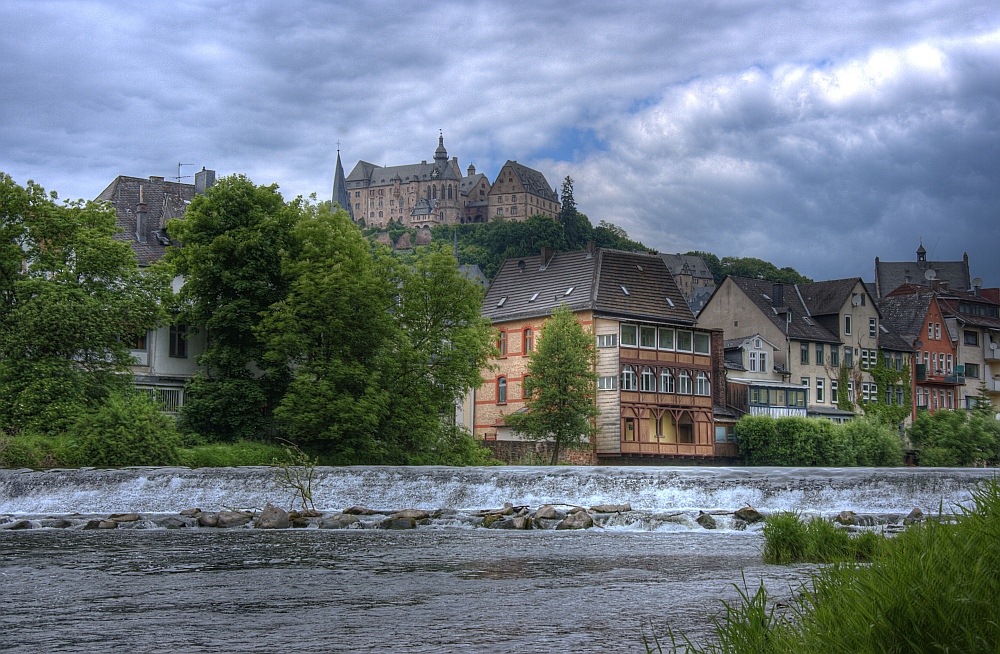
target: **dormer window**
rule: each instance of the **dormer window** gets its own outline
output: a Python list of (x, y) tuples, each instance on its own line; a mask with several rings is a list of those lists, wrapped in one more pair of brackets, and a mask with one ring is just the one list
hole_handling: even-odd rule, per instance
[(536, 300), (539, 294), (540, 293), (536, 292), (529, 298), (529, 302), (532, 302)]
[(666, 300), (666, 301), (670, 307), (676, 307), (671, 299), (671, 298), (668, 297), (664, 299)]
[(571, 294), (575, 287), (570, 286), (566, 291), (565, 290), (564, 296), (568, 296)]
[(620, 285), (620, 287), (623, 292), (626, 296), (629, 296), (630, 295), (627, 289), (624, 285)]
[(505, 303), (507, 299), (507, 296), (502, 296), (504, 297), (501, 297), (497, 304), (497, 307), (502, 307)]

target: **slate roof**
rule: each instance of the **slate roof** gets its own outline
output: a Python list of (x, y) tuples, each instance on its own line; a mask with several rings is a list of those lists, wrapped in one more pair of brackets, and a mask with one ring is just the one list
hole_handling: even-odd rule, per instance
[(460, 187), (460, 191), (467, 194), (480, 180), (487, 178), (483, 173), (475, 173), (477, 174), (462, 177)]
[(550, 186), (542, 173), (538, 171), (518, 163), (512, 160), (508, 160), (504, 165), (504, 167), (510, 166), (513, 172), (516, 174), (524, 188), (527, 192), (554, 202), (559, 202), (559, 198), (554, 189)]
[(953, 317), (964, 324), (972, 325), (989, 329), (1000, 329), (1000, 318), (995, 318), (964, 313), (959, 310), (960, 303), (973, 303), (997, 308), (1000, 303), (995, 302), (992, 298), (966, 291), (955, 291), (951, 289), (933, 291), (927, 288), (913, 284), (904, 284), (892, 292), (885, 300), (915, 295), (936, 296), (943, 315)]
[(685, 264), (687, 264), (689, 272), (695, 278), (699, 278), (713, 280), (714, 285), (714, 278), (706, 263), (702, 257), (694, 255), (689, 255), (662, 253), (660, 255), (670, 271), (675, 276), (680, 274)]
[(925, 277), (927, 270), (934, 269), (937, 279), (946, 281), (952, 290), (965, 291), (970, 290), (971, 286), (968, 258), (967, 253), (961, 261), (920, 261), (898, 262), (884, 262), (876, 258), (875, 263), (875, 280), (879, 295), (884, 297), (902, 285), (908, 283), (927, 287), (931, 284)]
[(573, 311), (592, 310), (615, 316), (694, 325), (694, 317), (661, 259), (655, 255), (597, 248), (593, 252), (581, 251), (554, 254), (544, 263), (539, 256), (509, 259), (504, 262), (487, 291), (483, 304), (483, 315), (496, 322), (500, 322), (548, 315), (564, 303)]
[(334, 179), (332, 193), (332, 203), (338, 205), (343, 209), (347, 211), (353, 220), (354, 218), (353, 209), (346, 188), (346, 182), (345, 178), (339, 150), (338, 149), (337, 155)]
[[(115, 236), (116, 240), (129, 241), (138, 258), (140, 266), (147, 266), (163, 257), (169, 242), (163, 229), (167, 220), (182, 217), (189, 202), (195, 197), (195, 185), (166, 181), (159, 177), (145, 178), (119, 176), (94, 199), (112, 203), (116, 210), (116, 224), (123, 231)], [(139, 204), (140, 186), (146, 208), (145, 243), (136, 240), (136, 212)]]
[[(850, 296), (858, 283), (864, 284), (860, 277), (831, 280), (795, 285), (811, 315), (817, 316), (824, 315), (838, 314)], [(873, 298), (869, 298), (873, 303), (877, 305)]]
[(698, 287), (694, 288), (688, 301), (689, 306), (694, 314), (697, 315), (704, 308), (716, 288), (715, 284), (710, 286)]
[[(733, 281), (769, 320), (784, 333), (786, 328), (786, 320), (787, 310), (791, 309), (792, 319), (787, 323), (789, 339), (840, 344), (840, 339), (814, 320), (809, 319), (809, 312), (798, 293), (794, 284), (777, 284), (769, 281), (733, 276), (727, 278)], [(776, 285), (782, 288), (783, 301), (780, 307), (774, 307), (773, 290)]]
[(933, 296), (929, 293), (908, 295), (899, 295), (884, 297), (880, 300), (880, 308), (882, 315), (882, 323), (898, 334), (907, 342), (911, 344), (920, 338), (923, 331), (927, 315)]

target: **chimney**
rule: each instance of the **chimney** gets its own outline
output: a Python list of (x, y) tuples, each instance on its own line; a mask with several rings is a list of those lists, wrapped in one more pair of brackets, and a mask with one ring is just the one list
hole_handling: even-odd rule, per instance
[[(974, 284), (973, 289), (974, 296), (979, 297), (982, 295), (982, 288), (981, 284)], [(979, 281), (979, 277), (978, 279), (973, 281)]]
[(939, 280), (939, 286), (942, 291), (948, 291), (949, 289), (950, 282), (946, 280)]
[(147, 206), (144, 200), (144, 188), (140, 183), (139, 190), (139, 201), (136, 210), (136, 227), (135, 236), (138, 243), (145, 243), (147, 240), (146, 234), (147, 230)]
[(940, 289), (940, 280), (936, 279), (932, 279), (931, 282), (931, 287), (933, 291), (939, 291)]
[(784, 306), (783, 295), (783, 285), (775, 283), (772, 287), (772, 302), (774, 307), (777, 308)]
[(596, 251), (596, 241), (592, 240), (588, 240), (586, 247), (588, 256), (592, 256)]
[(215, 170), (206, 170), (204, 166), (203, 169), (195, 174), (195, 193), (199, 195), (203, 195), (206, 193), (207, 189), (213, 186), (215, 181)]
[(149, 176), (149, 180), (152, 182), (157, 182), (161, 183), (165, 180), (163, 176), (151, 176), (153, 175)]
[(540, 270), (544, 270), (547, 267), (555, 253), (554, 248), (547, 246), (542, 246), (540, 249)]

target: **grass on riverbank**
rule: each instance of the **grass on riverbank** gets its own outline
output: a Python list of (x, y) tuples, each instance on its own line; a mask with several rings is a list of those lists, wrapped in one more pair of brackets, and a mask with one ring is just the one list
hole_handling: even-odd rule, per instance
[[(647, 652), (725, 653), (729, 654), (812, 653), (953, 652), (995, 652), (1000, 637), (1000, 485), (996, 480), (976, 488), (972, 507), (962, 510), (954, 524), (931, 521), (910, 526), (905, 532), (883, 542), (869, 563), (836, 563), (817, 572), (787, 613), (777, 614), (763, 584), (753, 594), (744, 586), (738, 604), (724, 604), (723, 614), (715, 620), (715, 642), (697, 648), (683, 636), (669, 632), (670, 646), (647, 642)], [(785, 541), (783, 552), (809, 551), (795, 538), (791, 549)]]
[(885, 536), (874, 532), (863, 532), (855, 536), (831, 522), (820, 518), (804, 522), (795, 513), (778, 513), (767, 518), (763, 530), (765, 541), (763, 556), (765, 563), (784, 564), (803, 562), (824, 563), (847, 562), (869, 562), (881, 554), (887, 541)]

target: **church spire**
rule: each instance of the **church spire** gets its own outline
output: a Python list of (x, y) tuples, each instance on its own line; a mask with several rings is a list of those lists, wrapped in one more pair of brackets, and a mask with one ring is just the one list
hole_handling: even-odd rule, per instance
[(443, 129), (439, 133), (439, 143), (434, 155), (434, 159), (436, 163), (441, 164), (446, 163), (448, 159), (448, 154), (443, 142)]
[(332, 194), (332, 203), (347, 211), (353, 221), (355, 219), (346, 186), (344, 171), (341, 160), (339, 147), (338, 147)]

